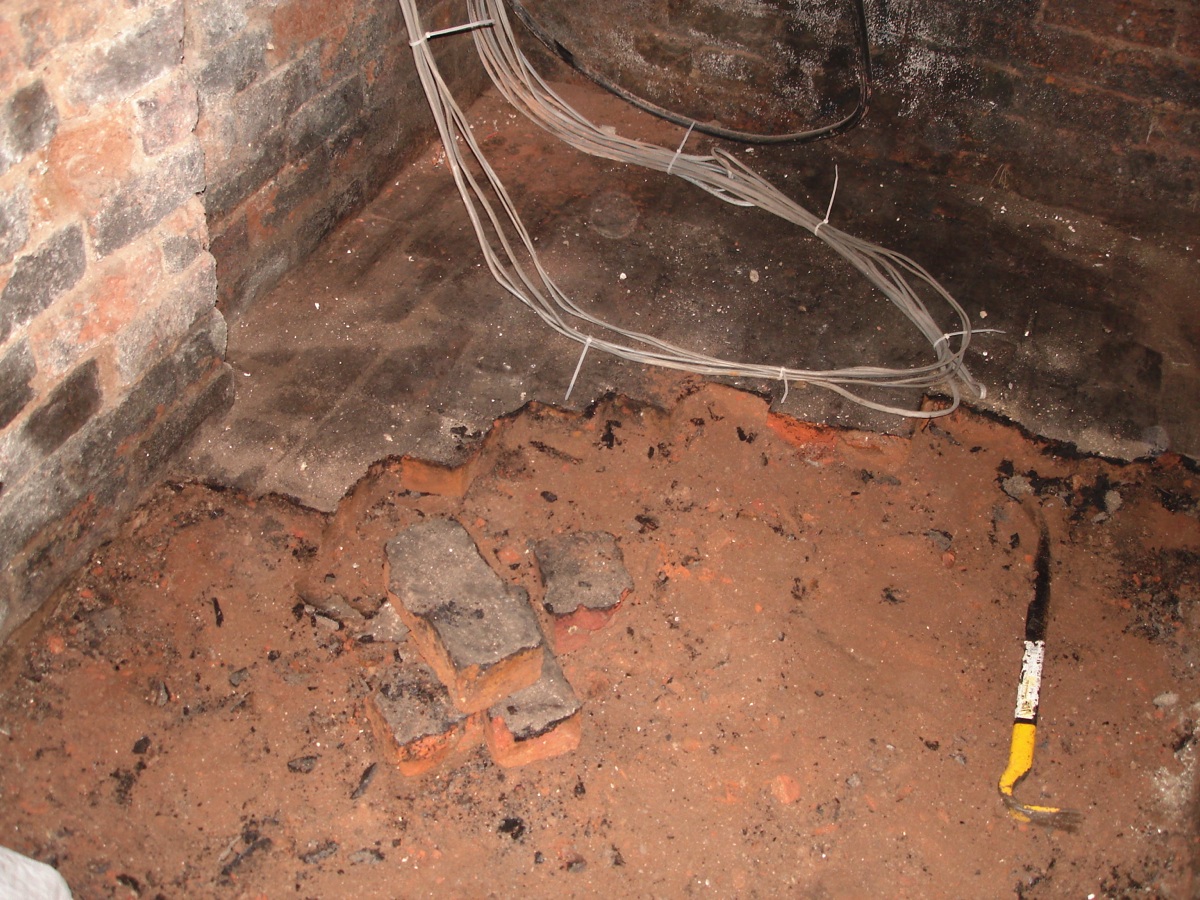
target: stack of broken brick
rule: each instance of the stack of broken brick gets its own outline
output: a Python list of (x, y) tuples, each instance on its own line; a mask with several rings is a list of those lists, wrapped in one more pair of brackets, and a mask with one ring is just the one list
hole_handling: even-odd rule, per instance
[(606, 625), (634, 586), (613, 536), (602, 532), (570, 534), (533, 544), (544, 587), (543, 608), (552, 624), (549, 643), (525, 588), (505, 582), (484, 560), (466, 529), (452, 518), (434, 518), (405, 529), (387, 544), (385, 576), (389, 603), (410, 630), (409, 640), (416, 653), (397, 653), (395, 662), (382, 672), (368, 707), (373, 728), (381, 744), (392, 749), (394, 762), (406, 776), (425, 773), (484, 741), (497, 764), (512, 768), (576, 750), (581, 740), (581, 703), (563, 673), (556, 655), (579, 647), (588, 634)]

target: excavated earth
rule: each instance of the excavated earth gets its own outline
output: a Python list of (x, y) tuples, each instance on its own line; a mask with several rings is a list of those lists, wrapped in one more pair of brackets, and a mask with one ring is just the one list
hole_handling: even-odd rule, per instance
[[(965, 410), (901, 436), (814, 427), (774, 413), (758, 395), (690, 380), (665, 410), (612, 397), (579, 414), (535, 403), (496, 423), (466, 467), (448, 471), (404, 457), (378, 462), (332, 514), (196, 483), (164, 484), (46, 612), (9, 642), (0, 685), (0, 832), (8, 846), (58, 866), (78, 897), (471, 897), (538, 896), (1072, 897), (1194, 896), (1196, 733), (1200, 636), (1200, 486), (1195, 468), (1171, 454), (1125, 465), (1077, 455)], [(530, 547), (557, 534), (604, 530), (615, 536), (635, 586), (609, 624), (558, 658), (583, 707), (579, 749), (522, 767), (502, 768), (478, 742), (464, 745), (438, 769), (414, 778), (397, 771), (368, 720), (367, 705), (382, 671), (414, 650), (400, 629), (382, 627), (384, 544), (406, 527), (432, 516), (458, 519), (502, 579), (527, 590), (540, 616), (543, 587)], [(1077, 809), (1083, 820), (1075, 833), (1015, 821), (996, 790), (1006, 764), (1027, 606), (1033, 596), (1039, 512), (1048, 527), (1051, 611), (1034, 768), (1015, 793), (1023, 802)], [(319, 606), (300, 595), (314, 583), (326, 587)]]

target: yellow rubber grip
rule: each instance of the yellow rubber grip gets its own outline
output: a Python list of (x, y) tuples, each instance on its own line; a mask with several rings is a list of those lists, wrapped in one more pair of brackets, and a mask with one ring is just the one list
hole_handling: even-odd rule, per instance
[(1036, 724), (1016, 721), (1013, 726), (1008, 764), (999, 781), (999, 789), (1002, 794), (1011, 796), (1016, 784), (1032, 769), (1036, 737)]

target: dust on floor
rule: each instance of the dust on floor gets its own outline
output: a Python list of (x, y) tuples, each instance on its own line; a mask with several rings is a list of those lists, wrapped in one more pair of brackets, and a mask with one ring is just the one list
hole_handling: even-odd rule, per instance
[[(611, 398), (581, 416), (535, 405), (497, 423), (470, 468), (441, 477), (404, 459), (378, 463), (331, 518), (286, 502), (191, 484), (165, 484), (64, 591), (55, 612), (12, 647), (0, 705), (0, 843), (57, 865), (80, 897), (564, 896), (1190, 896), (1196, 844), (1194, 786), (1200, 563), (1197, 472), (1175, 456), (1125, 466), (1074, 456), (963, 410), (902, 438), (817, 428), (772, 414), (757, 396), (692, 382), (669, 411)], [(376, 678), (407, 645), (390, 641), (366, 618), (384, 599), (384, 543), (402, 529), (431, 515), (456, 517), (504, 579), (542, 596), (531, 544), (563, 532), (604, 530), (615, 534), (636, 587), (608, 627), (559, 659), (583, 705), (583, 743), (574, 753), (520, 768), (501, 768), (477, 745), (434, 772), (411, 780), (386, 764), (365, 712)], [(1074, 834), (1018, 823), (1005, 812), (995, 785), (1005, 765), (1038, 535), (1028, 509), (1042, 509), (1051, 535), (1051, 618), (1034, 770), (1016, 791), (1021, 800), (1079, 809), (1084, 821)], [(345, 615), (317, 615), (297, 599), (314, 570), (344, 602)]]

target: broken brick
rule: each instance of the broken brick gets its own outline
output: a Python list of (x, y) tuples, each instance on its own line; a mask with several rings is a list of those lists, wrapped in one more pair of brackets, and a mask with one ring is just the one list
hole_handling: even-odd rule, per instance
[(389, 595), (423, 657), (437, 673), (458, 709), (467, 713), (481, 711), (518, 690), (533, 684), (541, 675), (544, 640), (525, 590), (504, 582), (484, 561), (467, 531), (453, 519), (429, 519), (403, 531), (387, 544), (386, 578)]
[(547, 649), (543, 653), (541, 678), (533, 685), (517, 692), (488, 710), (489, 719), (485, 735), (488, 747), (495, 761), (503, 767), (517, 767), (566, 754), (577, 749), (581, 740), (580, 703), (553, 654)]
[(535, 544), (535, 550), (545, 589), (543, 607), (554, 619), (554, 647), (557, 652), (568, 652), (585, 644), (589, 634), (608, 624), (624, 599), (633, 589), (632, 579), (624, 565), (622, 554), (613, 535), (603, 532), (586, 532), (558, 536)]
[(468, 739), (473, 735), (478, 739), (478, 726), (475, 717), (463, 714), (454, 708), (446, 689), (432, 669), (417, 659), (396, 662), (384, 672), (366, 709), (377, 741), (389, 752), (390, 757), (405, 776), (416, 776), (434, 769), (461, 747), (465, 749), (473, 742)]
[(780, 413), (771, 413), (767, 419), (767, 425), (777, 435), (797, 450), (803, 458), (812, 461), (822, 461), (832, 456), (835, 451), (838, 441), (837, 432), (825, 426), (808, 423)]

